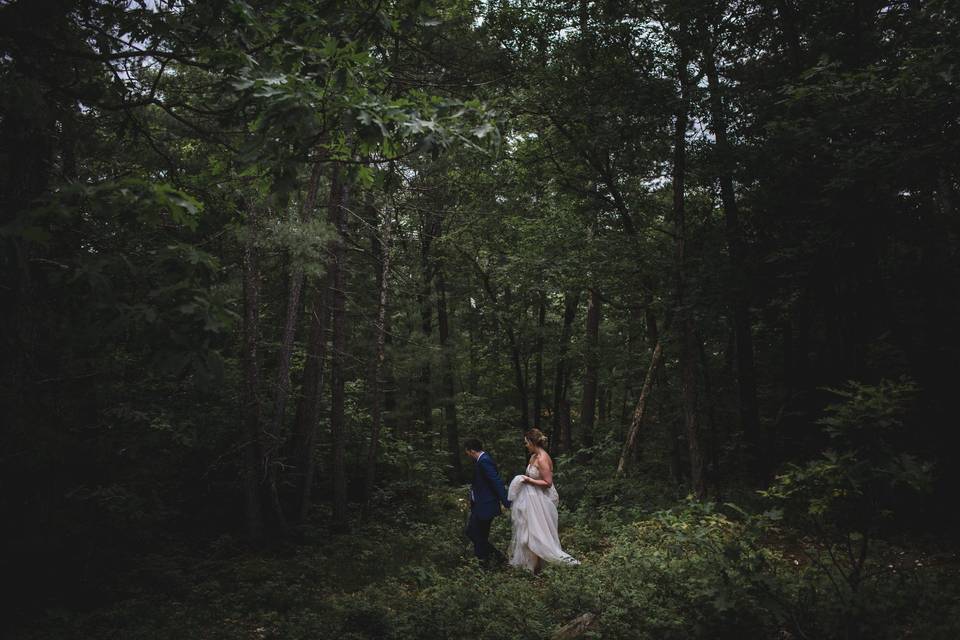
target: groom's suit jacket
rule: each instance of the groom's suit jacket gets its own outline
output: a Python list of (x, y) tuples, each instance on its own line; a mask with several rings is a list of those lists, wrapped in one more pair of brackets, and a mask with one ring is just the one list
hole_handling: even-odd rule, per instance
[(504, 484), (499, 474), (495, 463), (490, 455), (485, 452), (476, 460), (474, 477), (471, 487), (471, 510), (476, 517), (483, 519), (491, 519), (500, 513), (500, 503), (509, 508), (510, 504)]

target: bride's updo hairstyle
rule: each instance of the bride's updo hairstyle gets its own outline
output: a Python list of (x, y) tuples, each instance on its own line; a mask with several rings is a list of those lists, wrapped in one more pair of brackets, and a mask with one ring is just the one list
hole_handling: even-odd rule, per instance
[(524, 437), (533, 445), (546, 449), (548, 441), (546, 436), (538, 429), (534, 428), (525, 432)]

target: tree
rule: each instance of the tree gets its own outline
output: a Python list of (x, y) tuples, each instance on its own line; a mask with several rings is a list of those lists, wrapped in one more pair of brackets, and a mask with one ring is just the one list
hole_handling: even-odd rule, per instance
[(756, 393), (756, 379), (751, 318), (749, 306), (750, 298), (743, 234), (741, 226), (739, 209), (734, 189), (733, 171), (734, 159), (728, 135), (727, 117), (716, 59), (719, 36), (717, 26), (700, 24), (699, 38), (703, 45), (703, 67), (708, 81), (710, 118), (714, 135), (722, 205), (724, 215), (726, 240), (732, 275), (730, 286), (733, 310), (733, 320), (735, 340), (740, 417), (749, 448), (748, 457), (751, 466), (756, 467), (756, 459), (762, 459), (764, 453), (759, 448), (760, 428)]

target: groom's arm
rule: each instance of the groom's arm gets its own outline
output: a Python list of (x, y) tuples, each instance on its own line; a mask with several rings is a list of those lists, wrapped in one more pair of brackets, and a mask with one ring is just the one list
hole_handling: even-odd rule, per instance
[(508, 498), (505, 486), (494, 463), (488, 458), (483, 458), (478, 462), (487, 481), (491, 484), (501, 503), (507, 508), (511, 508), (511, 502)]

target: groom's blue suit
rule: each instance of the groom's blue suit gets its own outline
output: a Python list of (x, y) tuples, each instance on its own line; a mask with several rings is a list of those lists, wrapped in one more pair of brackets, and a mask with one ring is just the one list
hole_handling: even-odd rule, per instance
[(488, 541), (489, 532), (492, 519), (500, 514), (500, 505), (510, 508), (511, 503), (507, 496), (507, 491), (491, 456), (484, 451), (476, 460), (474, 477), (471, 487), (471, 504), (470, 517), (465, 532), (473, 543), (476, 556), (483, 562), (489, 561), (491, 555), (502, 556)]

